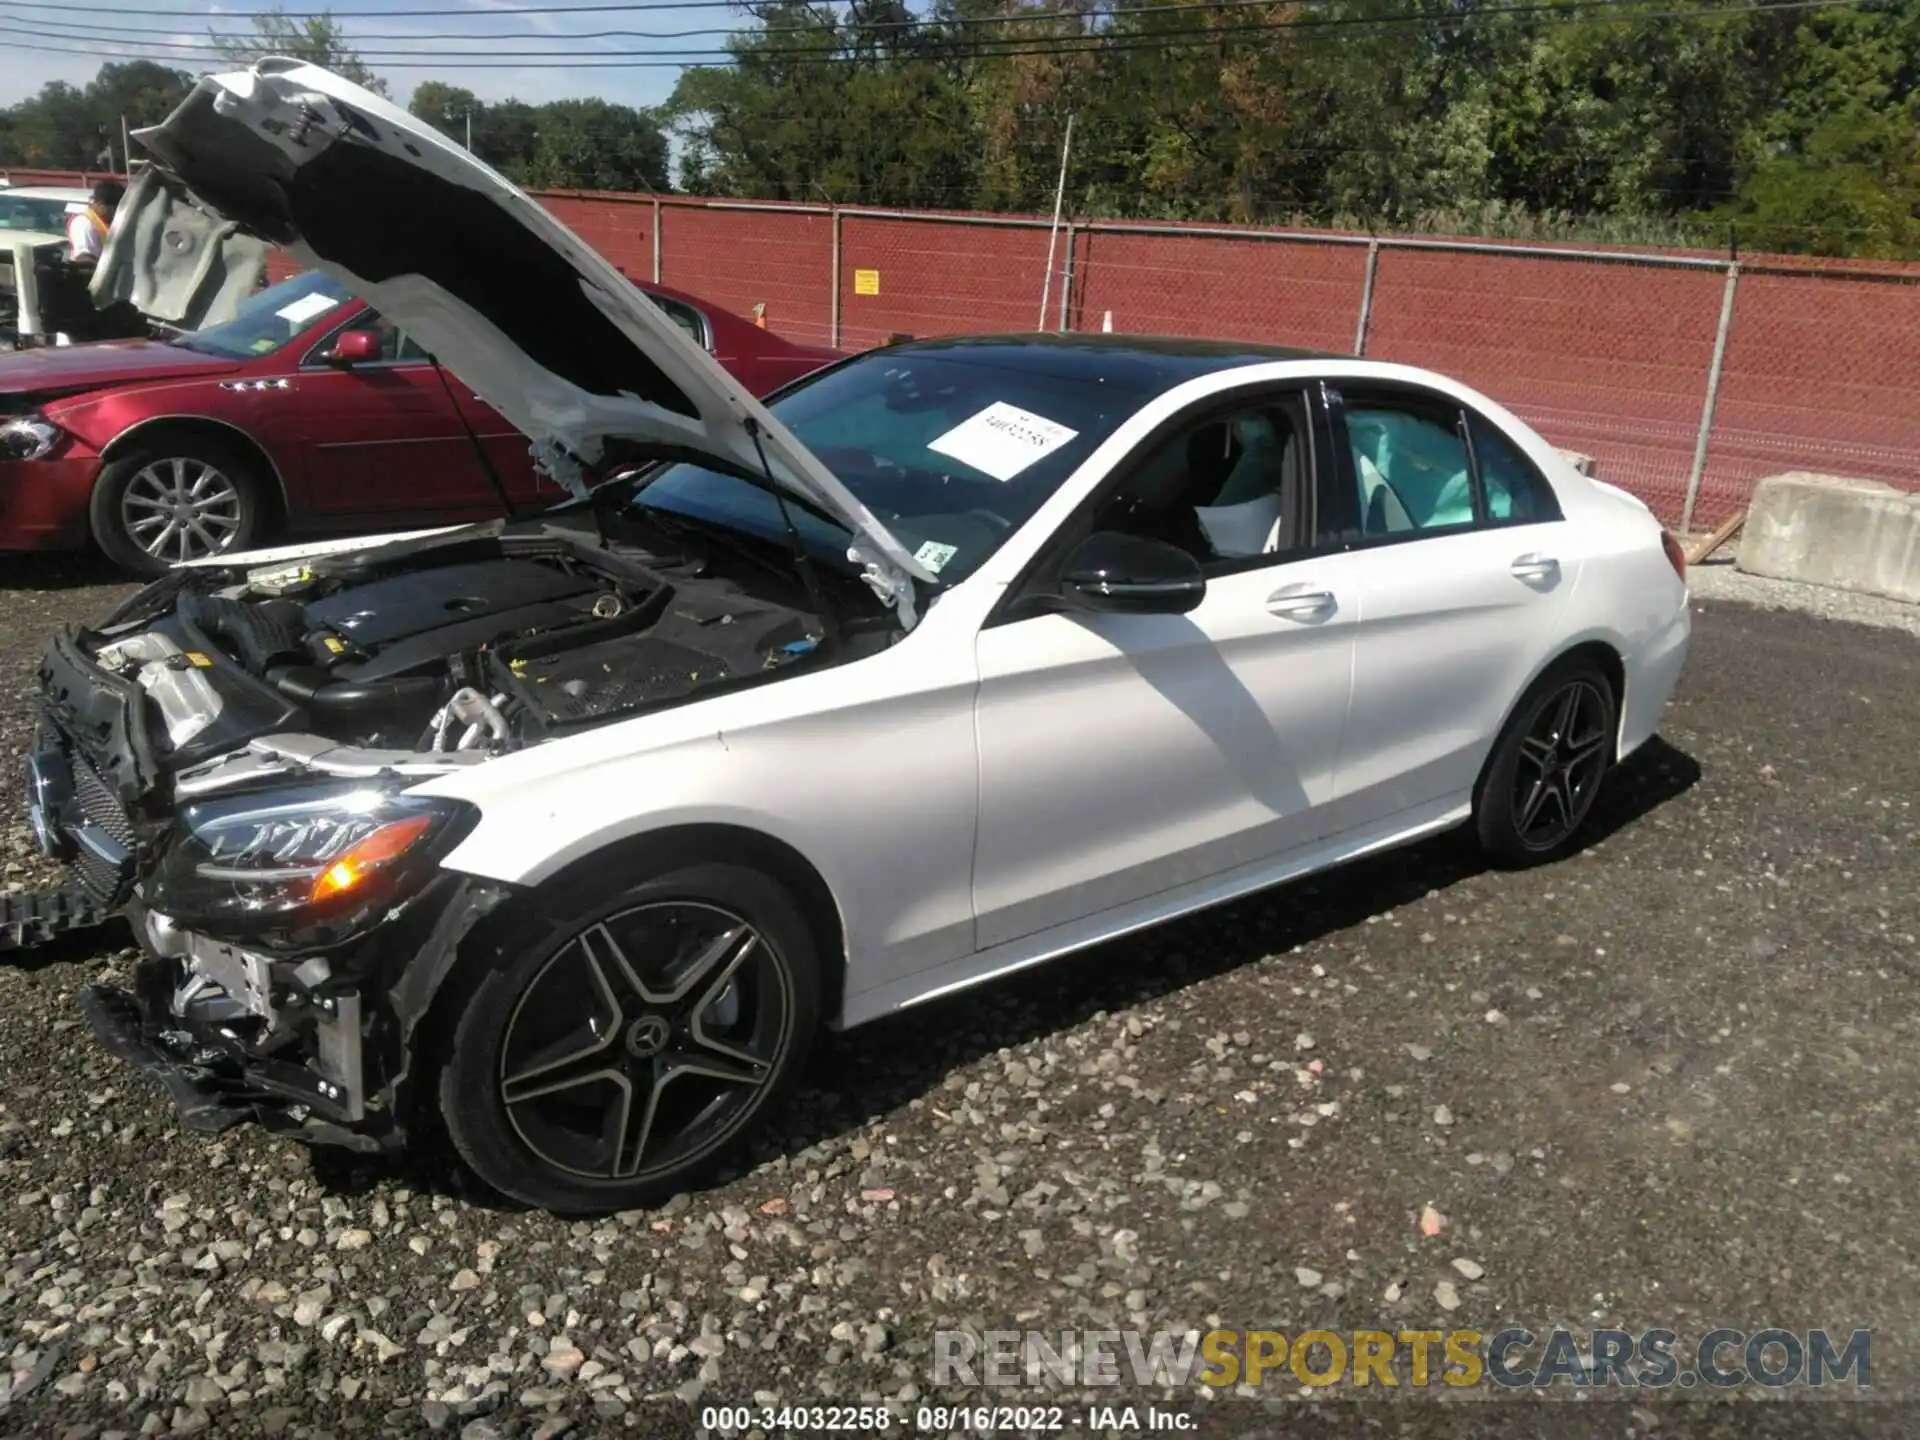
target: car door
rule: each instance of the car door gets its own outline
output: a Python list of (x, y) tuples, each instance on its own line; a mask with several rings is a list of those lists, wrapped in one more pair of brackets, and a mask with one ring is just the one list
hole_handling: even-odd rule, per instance
[[(1356, 605), (1345, 556), (1323, 550), (1314, 518), (1328, 439), (1311, 397), (1296, 389), (1245, 394), (1232, 400), (1228, 417), (1261, 410), (1288, 416), (1294, 449), (1280, 523), (1262, 545), (1267, 517), (1241, 463), (1198, 474), (1220, 428), (1220, 413), (1191, 414), (1142, 450), (1142, 458), (1069, 523), (977, 640), (980, 807), (974, 883), (977, 945), (988, 948), (1262, 861), (1318, 839), (1333, 788), (1350, 687)], [(1061, 611), (1051, 601), (1063, 559), (1086, 533), (1114, 529), (1187, 546), (1201, 562), (1208, 584), (1200, 606), (1186, 614), (1128, 615)]]
[[(503, 508), (453, 394), (434, 360), (399, 328), (366, 308), (308, 350), (293, 381), (296, 402), (288, 408), (298, 430), (297, 451), (310, 509), (318, 515), (387, 514), (428, 517), (499, 513)], [(349, 330), (369, 330), (380, 337), (380, 359), (344, 364), (328, 359), (341, 334)]]
[(1579, 577), (1579, 555), (1550, 486), (1512, 440), (1486, 416), (1442, 394), (1411, 385), (1350, 385), (1328, 392), (1339, 505), (1357, 583), (1353, 700), (1339, 769), (1337, 823), (1342, 830), (1374, 826), (1390, 817), (1467, 800), (1499, 726), (1531, 675), (1556, 651), (1569, 597)]
[(557, 504), (569, 496), (564, 486), (537, 470), (528, 438), (453, 373), (442, 371), (463, 417), (493, 474), (515, 509), (534, 508), (542, 504)]

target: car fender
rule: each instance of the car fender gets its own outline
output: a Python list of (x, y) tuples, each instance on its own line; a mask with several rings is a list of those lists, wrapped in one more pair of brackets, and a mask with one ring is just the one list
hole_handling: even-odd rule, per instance
[[(707, 699), (562, 737), (430, 780), (413, 793), (462, 800), (479, 810), (478, 822), (442, 862), (449, 869), (515, 885), (536, 885), (613, 845), (683, 826), (724, 825), (761, 834), (803, 858), (834, 897), (848, 940), (848, 970), (885, 956), (885, 978), (969, 952), (973, 939), (972, 867), (978, 799), (973, 706), (977, 672), (971, 644), (955, 643), (942, 605), (927, 636), (917, 630), (879, 655), (714, 695)], [(874, 983), (875, 975), (862, 968), (859, 983)]]
[[(182, 411), (155, 414), (132, 422), (99, 449), (103, 462), (110, 463), (146, 437), (169, 426), (186, 427), (219, 432), (235, 441), (261, 462), (274, 487), (283, 515), (290, 502), (290, 496), (278, 463), (269, 449), (241, 426), (231, 421), (208, 414)], [(216, 557), (230, 564), (233, 557)]]

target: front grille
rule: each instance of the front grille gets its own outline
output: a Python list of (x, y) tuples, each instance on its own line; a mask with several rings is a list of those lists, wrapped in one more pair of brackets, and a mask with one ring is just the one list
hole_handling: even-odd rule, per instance
[(75, 754), (71, 758), (75, 798), (82, 824), (118, 846), (124, 859), (112, 860), (87, 844), (84, 836), (78, 836), (73, 869), (84, 887), (104, 905), (117, 906), (128, 898), (135, 873), (135, 829), (131, 818), (121, 801), (89, 761)]
[(134, 846), (135, 832), (132, 819), (115, 794), (88, 760), (75, 755), (72, 759), (76, 798), (86, 822), (103, 830), (116, 842), (130, 850)]

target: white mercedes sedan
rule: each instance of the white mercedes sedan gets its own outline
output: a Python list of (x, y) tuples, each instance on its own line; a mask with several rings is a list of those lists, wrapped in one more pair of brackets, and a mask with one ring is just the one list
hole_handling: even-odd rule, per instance
[(85, 1007), (102, 1041), (167, 1084), (188, 1124), (213, 1131), (249, 1119), (312, 1141), (390, 1150), (440, 1132), (485, 1182), (530, 1204), (573, 1213), (636, 1207), (696, 1183), (792, 1089), (819, 1026), (850, 1027), (1200, 908), (1457, 826), (1504, 864), (1547, 862), (1574, 847), (1610, 767), (1650, 738), (1687, 653), (1684, 560), (1643, 504), (1581, 475), (1502, 406), (1444, 377), (1401, 366), (1249, 345), (1097, 335), (923, 340), (852, 357), (758, 403), (613, 269), (528, 198), (418, 121), (326, 72), (279, 60), (206, 81), (144, 144), (209, 206), (341, 281), (514, 421), (570, 499), (533, 518), (194, 561), (47, 650), (30, 817), (87, 904), (124, 910), (148, 953), (133, 991), (92, 990)]

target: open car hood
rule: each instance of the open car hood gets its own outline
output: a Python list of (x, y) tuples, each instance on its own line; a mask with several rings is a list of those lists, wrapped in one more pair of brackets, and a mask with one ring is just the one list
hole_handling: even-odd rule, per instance
[(103, 308), (115, 302), (129, 302), (143, 315), (183, 330), (199, 330), (231, 320), (265, 273), (268, 247), (230, 220), (211, 215), (195, 205), (178, 180), (151, 166), (143, 167), (120, 202), (88, 290), (96, 306)]
[(693, 459), (750, 479), (768, 480), (845, 525), (854, 537), (848, 555), (907, 626), (914, 622), (914, 581), (934, 578), (831, 471), (613, 266), (512, 183), (397, 106), (320, 67), (276, 57), (244, 70), (206, 76), (164, 123), (135, 133), (152, 157), (209, 208), (343, 283), (405, 329), (529, 438), (544, 469), (575, 494), (585, 494), (584, 468), (632, 457)]

